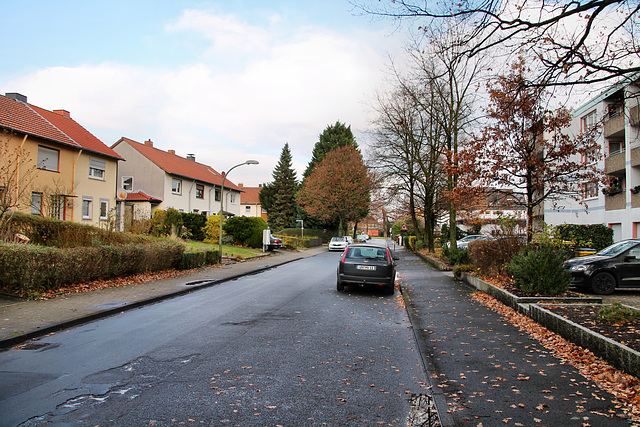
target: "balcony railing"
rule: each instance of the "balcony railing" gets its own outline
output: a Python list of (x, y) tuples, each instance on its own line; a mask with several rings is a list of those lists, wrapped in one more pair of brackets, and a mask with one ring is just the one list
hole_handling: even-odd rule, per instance
[(625, 170), (625, 151), (620, 151), (611, 155), (605, 159), (605, 174), (612, 174), (619, 173)]
[(616, 210), (621, 210), (626, 208), (626, 192), (622, 190), (622, 192), (612, 195), (605, 197), (605, 211)]
[(607, 138), (615, 135), (616, 137), (619, 133), (623, 133), (624, 131), (625, 118), (623, 114), (617, 114), (619, 115), (609, 116), (611, 118), (604, 123), (604, 134), (605, 138)]
[(640, 167), (640, 145), (633, 147), (631, 147), (631, 166), (634, 167)]

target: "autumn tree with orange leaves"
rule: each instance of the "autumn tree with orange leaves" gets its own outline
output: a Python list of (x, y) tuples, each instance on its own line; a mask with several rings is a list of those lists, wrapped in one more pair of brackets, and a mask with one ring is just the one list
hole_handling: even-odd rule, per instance
[(298, 193), (298, 201), (300, 205), (311, 217), (324, 221), (338, 221), (340, 235), (345, 235), (345, 227), (348, 221), (360, 221), (368, 216), (373, 182), (368, 170), (363, 161), (362, 155), (352, 146), (345, 146), (329, 152), (321, 162), (305, 180)]
[(566, 198), (580, 200), (581, 187), (587, 182), (597, 182), (603, 178), (602, 172), (598, 171), (599, 147), (595, 139), (598, 129), (598, 125), (572, 136), (568, 129), (573, 118), (565, 107), (554, 109), (547, 104), (550, 98), (549, 93), (543, 88), (526, 85), (528, 70), (522, 58), (512, 66), (511, 74), (499, 77), (488, 84), (490, 103), (486, 111), (491, 123), (484, 128), (481, 133), (468, 142), (460, 154), (460, 163), (469, 173), (465, 175), (465, 185), (505, 188), (512, 188), (525, 194), (520, 205), (526, 209), (528, 240), (532, 239), (534, 215), (547, 202), (555, 203)]

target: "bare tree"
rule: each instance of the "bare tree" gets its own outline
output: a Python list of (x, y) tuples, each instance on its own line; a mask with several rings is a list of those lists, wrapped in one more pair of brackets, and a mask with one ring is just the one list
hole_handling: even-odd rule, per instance
[(29, 157), (27, 152), (16, 145), (14, 149), (10, 143), (11, 139), (14, 135), (8, 131), (2, 130), (0, 134), (0, 237), (7, 238), (8, 228), (12, 215), (15, 210), (23, 209), (31, 203), (30, 194), (30, 188), (36, 172), (35, 165), (28, 166), (29, 162)]
[(640, 70), (640, 47), (637, 37), (640, 18), (640, 3), (633, 0), (600, 0), (561, 2), (550, 0), (516, 0), (512, 1), (484, 0), (457, 2), (436, 2), (413, 0), (390, 0), (367, 3), (354, 0), (355, 7), (369, 14), (403, 20), (418, 20), (420, 30), (455, 26), (468, 28), (468, 33), (458, 41), (464, 55), (473, 56), (490, 50), (494, 54), (499, 51), (517, 55), (527, 53), (532, 65), (541, 70), (529, 84), (542, 85), (563, 85), (586, 84), (622, 77), (632, 80)]

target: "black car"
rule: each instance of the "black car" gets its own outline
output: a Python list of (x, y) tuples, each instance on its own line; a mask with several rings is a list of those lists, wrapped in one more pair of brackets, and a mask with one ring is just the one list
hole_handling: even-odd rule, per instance
[(282, 239), (276, 237), (272, 235), (270, 235), (270, 243), (266, 246), (268, 251), (272, 251), (275, 249), (279, 249), (283, 247), (283, 244)]
[(394, 257), (390, 249), (386, 247), (382, 247), (371, 244), (359, 243), (348, 246), (342, 255), (337, 270), (337, 291), (343, 291), (346, 285), (371, 286), (381, 287), (389, 294), (394, 294), (395, 276), (395, 262), (398, 258)]
[(590, 256), (585, 256), (571, 259), (565, 262), (564, 266), (569, 270), (572, 276), (572, 286), (590, 288), (594, 293), (605, 295), (613, 293), (615, 289), (630, 288), (640, 288), (640, 239), (631, 239), (616, 243)]

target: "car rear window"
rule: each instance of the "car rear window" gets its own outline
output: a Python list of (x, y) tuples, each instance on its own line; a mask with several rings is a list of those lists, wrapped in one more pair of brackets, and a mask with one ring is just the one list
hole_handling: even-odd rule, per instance
[(387, 261), (387, 252), (385, 249), (381, 248), (355, 247), (351, 247), (347, 252), (346, 258), (352, 258), (357, 259), (368, 258)]

